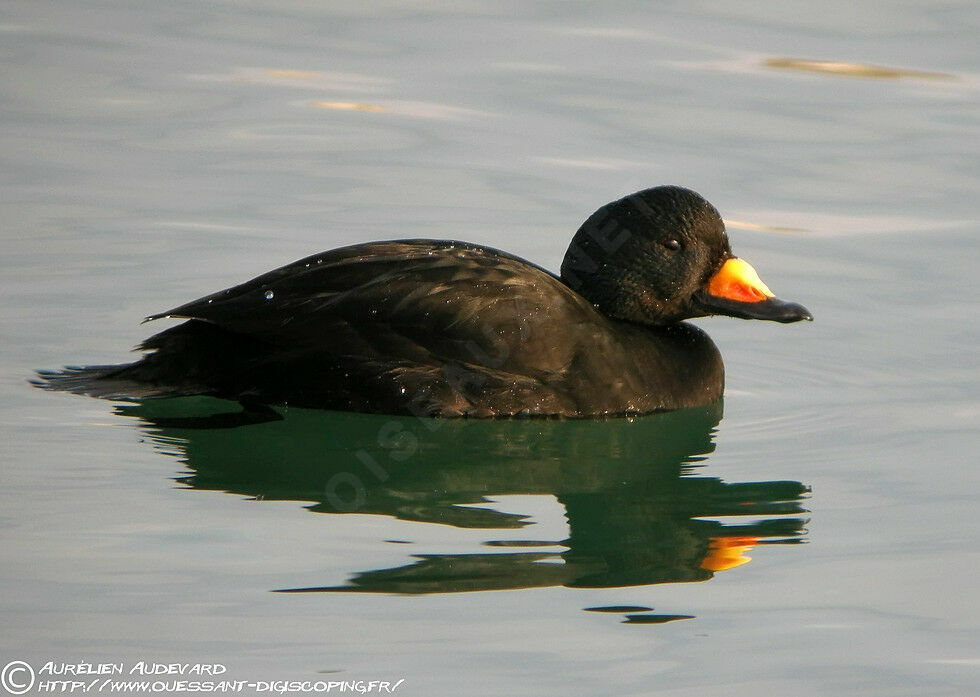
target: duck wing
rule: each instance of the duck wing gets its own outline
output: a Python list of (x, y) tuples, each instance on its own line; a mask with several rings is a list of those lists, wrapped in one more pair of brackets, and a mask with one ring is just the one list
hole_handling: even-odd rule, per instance
[[(316, 353), (366, 361), (436, 365), (451, 361), (535, 377), (564, 370), (572, 361), (578, 345), (567, 340), (570, 325), (597, 328), (605, 322), (592, 306), (550, 273), (522, 259), (494, 249), (452, 241), (408, 240), (355, 245), (310, 256), (243, 283), (147, 318), (175, 317), (199, 320), (271, 345), (290, 355)], [(142, 348), (156, 348), (152, 336)]]

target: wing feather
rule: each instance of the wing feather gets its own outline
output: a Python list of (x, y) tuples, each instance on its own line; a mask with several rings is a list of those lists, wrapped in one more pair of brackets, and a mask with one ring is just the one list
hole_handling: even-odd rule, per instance
[(149, 320), (167, 316), (202, 320), (278, 346), (370, 359), (396, 355), (428, 363), (450, 360), (513, 373), (548, 372), (564, 369), (574, 360), (567, 345), (557, 340), (567, 324), (596, 322), (599, 313), (552, 274), (517, 257), (496, 250), (458, 242), (422, 240), (357, 245), (308, 257), (238, 285), (153, 316)]

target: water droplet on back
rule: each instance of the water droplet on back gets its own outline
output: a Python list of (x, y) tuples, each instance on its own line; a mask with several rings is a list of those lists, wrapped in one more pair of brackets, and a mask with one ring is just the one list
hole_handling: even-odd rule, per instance
[(274, 291), (270, 290), (267, 290), (264, 295), (265, 300), (272, 300), (274, 297)]

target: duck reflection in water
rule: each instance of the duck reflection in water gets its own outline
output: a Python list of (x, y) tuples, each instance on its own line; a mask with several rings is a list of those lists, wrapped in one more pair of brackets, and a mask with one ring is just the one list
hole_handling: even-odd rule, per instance
[[(511, 495), (551, 495), (564, 507), (569, 531), (567, 539), (530, 542), (487, 539), (485, 553), (413, 555), (414, 561), (402, 567), (357, 571), (344, 586), (279, 589), (291, 592), (374, 592), (416, 594), (558, 586), (595, 588), (709, 580), (715, 573), (749, 561), (744, 552), (755, 545), (803, 541), (803, 500), (809, 488), (797, 481), (727, 482), (701, 473), (706, 455), (714, 451), (713, 434), (722, 414), (722, 404), (630, 419), (606, 420), (505, 421), (441, 420), (290, 409), (280, 419), (235, 429), (193, 428), (193, 410), (222, 410), (227, 404), (204, 397), (174, 400), (155, 400), (117, 407), (118, 412), (143, 419), (153, 442), (185, 463), (189, 472), (177, 480), (194, 489), (217, 490), (261, 499), (305, 501), (312, 512), (373, 514), (461, 528), (514, 529), (528, 525), (527, 517), (494, 509), (493, 498)], [(636, 621), (659, 621), (657, 615), (630, 615)]]

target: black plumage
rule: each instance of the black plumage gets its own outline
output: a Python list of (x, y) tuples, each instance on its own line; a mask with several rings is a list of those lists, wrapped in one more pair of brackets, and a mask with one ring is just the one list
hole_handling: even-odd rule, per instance
[[(717, 312), (705, 301), (707, 284), (732, 255), (721, 219), (709, 203), (693, 192), (677, 187), (657, 187), (604, 206), (585, 223), (572, 241), (559, 277), (506, 252), (458, 241), (412, 240), (360, 244), (307, 257), (242, 284), (147, 318), (175, 317), (189, 320), (152, 336), (139, 347), (150, 353), (130, 365), (89, 367), (41, 374), (40, 386), (103, 397), (131, 399), (203, 394), (260, 404), (282, 404), (343, 410), (440, 416), (587, 416), (654, 412), (710, 403), (721, 396), (724, 380), (721, 356), (704, 331), (678, 320)], [(751, 304), (749, 316), (786, 321), (810, 318), (805, 309), (773, 299)]]

